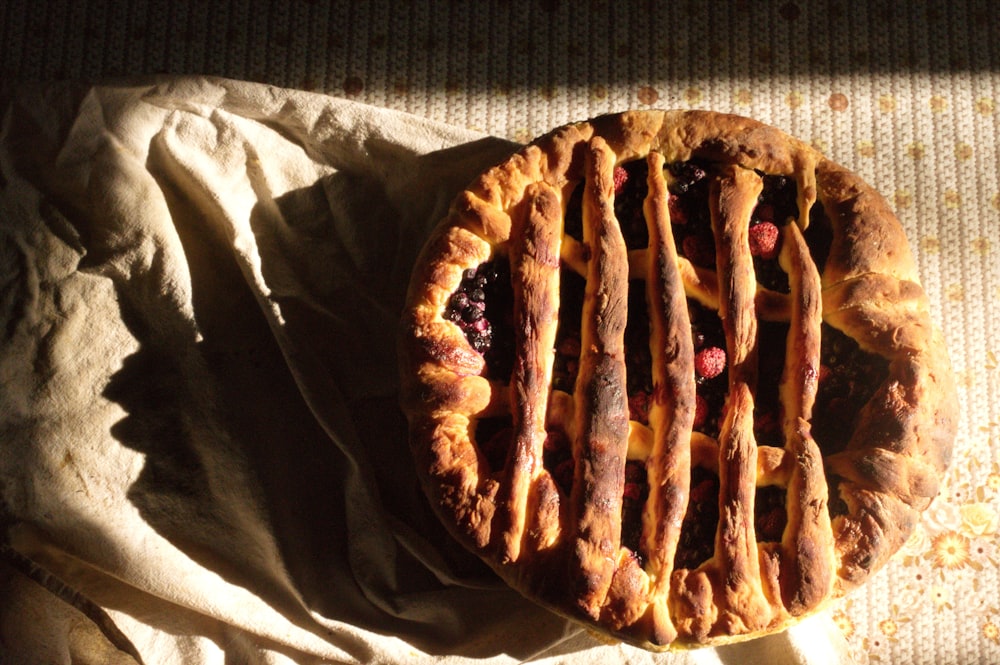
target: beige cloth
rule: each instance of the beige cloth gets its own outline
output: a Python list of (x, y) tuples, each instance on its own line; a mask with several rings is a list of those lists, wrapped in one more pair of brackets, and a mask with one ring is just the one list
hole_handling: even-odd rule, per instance
[(399, 113), (320, 95), (233, 81), (184, 78), (94, 87), (51, 85), (8, 90), (0, 107), (0, 509), (4, 538), (0, 571), (0, 660), (4, 663), (365, 663), (833, 663), (846, 661), (844, 637), (825, 613), (781, 635), (730, 647), (667, 657), (604, 643), (506, 589), (479, 562), (453, 545), (431, 515), (417, 486), (396, 401), (395, 328), (410, 267), (425, 236), (463, 184), (516, 145)]

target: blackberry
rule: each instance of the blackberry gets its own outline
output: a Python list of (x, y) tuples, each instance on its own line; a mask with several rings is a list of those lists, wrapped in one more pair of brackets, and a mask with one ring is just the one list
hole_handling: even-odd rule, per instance
[(513, 363), (513, 297), (510, 279), (509, 262), (504, 258), (498, 257), (475, 268), (466, 269), (458, 288), (451, 296), (444, 312), (444, 318), (458, 325), (472, 348), (484, 355), (490, 376), (500, 379), (509, 379)]
[(684, 162), (677, 162), (667, 165), (667, 170), (675, 177), (669, 188), (671, 194), (681, 195), (686, 194), (697, 188), (699, 184), (705, 182), (706, 174), (706, 170), (703, 165), (689, 161)]
[(759, 198), (760, 203), (769, 206), (772, 211), (771, 220), (778, 226), (784, 225), (790, 219), (798, 219), (797, 188), (794, 179), (781, 175), (766, 175), (762, 176), (763, 188)]

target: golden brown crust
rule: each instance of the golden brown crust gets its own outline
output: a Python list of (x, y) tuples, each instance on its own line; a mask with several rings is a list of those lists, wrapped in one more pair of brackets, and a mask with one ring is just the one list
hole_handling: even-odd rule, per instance
[(614, 157), (602, 140), (598, 139), (590, 144), (587, 154), (587, 168), (590, 173), (583, 201), (583, 240), (591, 249), (582, 318), (580, 367), (575, 392), (576, 435), (573, 446), (576, 463), (571, 497), (569, 577), (571, 595), (577, 608), (596, 619), (599, 615), (616, 569), (620, 546), (620, 519), (628, 438), (628, 411), (625, 394), (624, 334), (627, 310), (627, 265), (625, 245), (610, 203)]
[[(883, 198), (850, 171), (825, 159), (809, 146), (755, 120), (703, 111), (641, 111), (606, 116), (556, 129), (471, 182), (429, 240), (414, 269), (400, 333), (402, 404), (410, 422), (410, 440), (421, 483), (448, 529), (524, 595), (608, 635), (654, 650), (721, 644), (780, 630), (863, 581), (898, 549), (933, 496), (950, 455), (957, 410), (950, 367), (902, 229)], [(464, 272), (500, 254), (510, 260), (516, 349), (510, 381), (490, 376), (486, 361), (443, 314)], [(837, 329), (886, 366), (885, 377), (858, 411), (853, 436), (837, 449), (823, 450), (813, 429), (823, 334)], [(673, 240), (664, 165), (694, 159), (714, 164), (709, 200), (716, 251), (715, 269), (706, 269), (681, 255)], [(688, 299), (721, 315), (728, 358), (728, 401), (717, 440), (692, 429), (696, 404)], [(795, 182), (798, 218), (781, 225), (780, 267), (788, 276), (788, 293), (771, 291), (757, 282), (747, 231), (762, 185), (761, 174), (786, 176)], [(645, 281), (653, 387), (647, 424), (629, 420), (624, 338), (629, 279)], [(759, 378), (758, 327), (762, 321), (787, 323), (779, 396), (783, 446), (758, 445), (753, 431)], [(675, 555), (696, 466), (719, 476), (719, 516), (713, 555), (695, 567), (675, 567)], [(561, 269), (585, 278), (578, 372), (573, 395), (553, 389), (552, 368), (559, 313)], [(627, 251), (614, 210), (614, 166), (639, 158), (649, 164), (644, 212), (649, 248)], [(643, 462), (650, 485), (643, 501), (639, 555), (624, 544), (622, 530), (626, 459)], [(762, 487), (782, 490), (787, 520), (777, 541), (761, 542), (756, 534), (754, 506)], [(493, 469), (476, 434), (478, 423), (497, 416), (510, 417), (512, 442), (502, 469)], [(572, 491), (566, 492), (543, 462), (547, 432), (556, 429), (572, 440)], [(583, 237), (569, 235), (562, 226), (569, 199), (583, 182)], [(813, 246), (810, 212), (820, 204), (829, 240)]]

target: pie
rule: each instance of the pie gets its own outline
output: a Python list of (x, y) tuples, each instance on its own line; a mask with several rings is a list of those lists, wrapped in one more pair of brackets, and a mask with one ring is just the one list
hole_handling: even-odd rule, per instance
[(525, 596), (607, 637), (652, 650), (718, 645), (782, 630), (865, 581), (901, 546), (938, 490), (956, 431), (957, 403), (949, 362), (900, 223), (881, 196), (854, 174), (800, 141), (752, 119), (704, 111), (634, 111), (569, 125), (543, 136), (471, 182), (433, 232), (415, 266), (400, 327), (401, 395), (416, 467), (425, 494), (450, 533)]

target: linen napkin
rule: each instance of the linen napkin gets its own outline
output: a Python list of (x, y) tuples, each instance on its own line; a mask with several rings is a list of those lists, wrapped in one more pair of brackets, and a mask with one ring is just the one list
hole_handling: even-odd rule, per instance
[(106, 83), (21, 85), (0, 94), (0, 623), (0, 662), (37, 663), (667, 663), (835, 663), (847, 660), (843, 636), (824, 613), (778, 636), (712, 650), (662, 656), (605, 642), (520, 597), (447, 537), (419, 491), (397, 402), (396, 325), (412, 264), (428, 231), (444, 214), (453, 196), (477, 173), (517, 149), (514, 143), (343, 99), (240, 81), (190, 77)]

